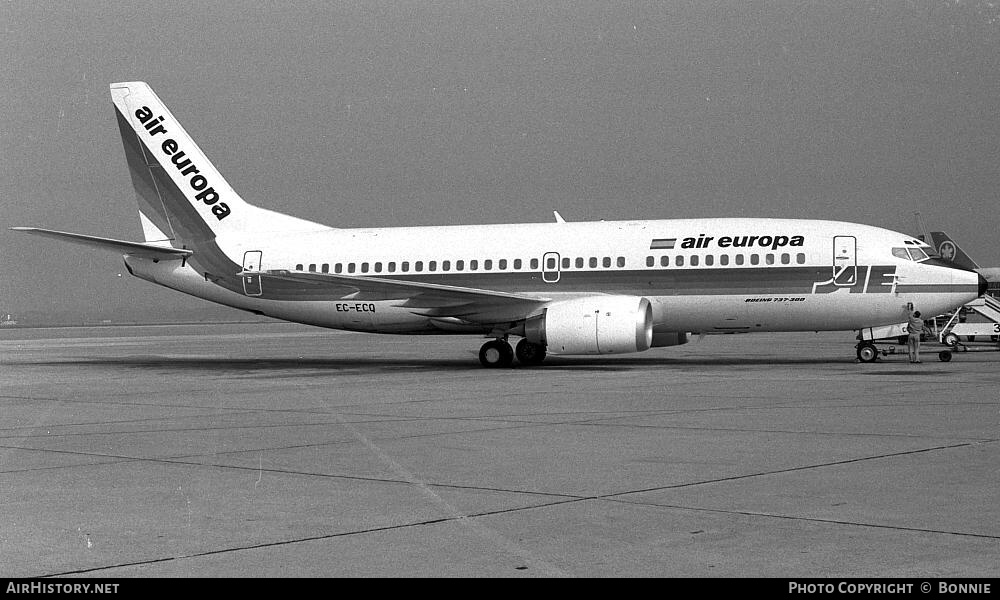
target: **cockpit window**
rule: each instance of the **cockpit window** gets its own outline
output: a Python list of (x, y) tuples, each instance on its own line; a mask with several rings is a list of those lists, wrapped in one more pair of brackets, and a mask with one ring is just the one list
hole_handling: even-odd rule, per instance
[(908, 249), (912, 260), (919, 262), (925, 260), (929, 258), (926, 252), (919, 248), (914, 248), (912, 247)]
[(898, 258), (919, 262), (930, 259), (928, 255), (923, 249), (911, 247), (907, 248), (903, 247), (892, 248), (892, 254)]

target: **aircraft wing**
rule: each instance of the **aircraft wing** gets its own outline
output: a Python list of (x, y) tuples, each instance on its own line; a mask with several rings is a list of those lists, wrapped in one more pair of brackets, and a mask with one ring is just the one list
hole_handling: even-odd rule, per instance
[(264, 279), (270, 278), (325, 287), (346, 291), (345, 299), (358, 300), (401, 300), (398, 306), (412, 309), (414, 313), (434, 317), (454, 317), (476, 322), (494, 322), (523, 319), (549, 302), (550, 298), (530, 295), (474, 288), (374, 277), (363, 277), (337, 274), (280, 270), (240, 272), (241, 276), (259, 275)]
[(101, 248), (115, 251), (121, 254), (127, 254), (146, 258), (167, 260), (172, 259), (178, 260), (194, 254), (192, 250), (161, 246), (150, 244), (126, 241), (30, 227), (12, 227), (11, 230), (23, 232), (88, 246)]

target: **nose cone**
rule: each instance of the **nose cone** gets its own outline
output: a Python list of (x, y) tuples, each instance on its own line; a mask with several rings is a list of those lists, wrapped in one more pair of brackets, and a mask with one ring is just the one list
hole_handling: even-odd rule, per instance
[(979, 283), (978, 288), (979, 296), (984, 296), (988, 289), (988, 281), (980, 274), (978, 277)]

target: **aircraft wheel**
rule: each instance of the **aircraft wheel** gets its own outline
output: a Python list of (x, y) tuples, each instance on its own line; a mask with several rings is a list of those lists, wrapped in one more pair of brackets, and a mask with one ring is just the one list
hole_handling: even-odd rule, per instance
[(952, 352), (946, 350), (939, 352), (938, 357), (941, 362), (949, 362), (952, 357)]
[(857, 351), (857, 357), (859, 361), (866, 363), (874, 362), (877, 358), (879, 353), (874, 344), (868, 343), (858, 344)]
[(516, 344), (515, 353), (520, 363), (526, 365), (536, 365), (542, 363), (546, 355), (546, 350), (544, 346), (530, 342), (526, 339), (523, 339)]
[(514, 354), (510, 346), (506, 341), (500, 340), (494, 340), (484, 344), (479, 353), (480, 362), (484, 367), (491, 368), (509, 367), (513, 362)]
[(959, 340), (959, 336), (953, 333), (946, 333), (942, 338), (942, 343), (950, 347), (954, 347), (958, 344)]

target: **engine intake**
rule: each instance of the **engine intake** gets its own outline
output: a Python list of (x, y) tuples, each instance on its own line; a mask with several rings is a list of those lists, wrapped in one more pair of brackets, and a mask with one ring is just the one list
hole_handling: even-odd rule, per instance
[(650, 348), (653, 340), (652, 306), (647, 298), (634, 296), (591, 296), (556, 302), (548, 306), (543, 314), (527, 319), (525, 323), (525, 338), (530, 342), (546, 346), (548, 351), (554, 354), (573, 355), (587, 355), (640, 352)]

